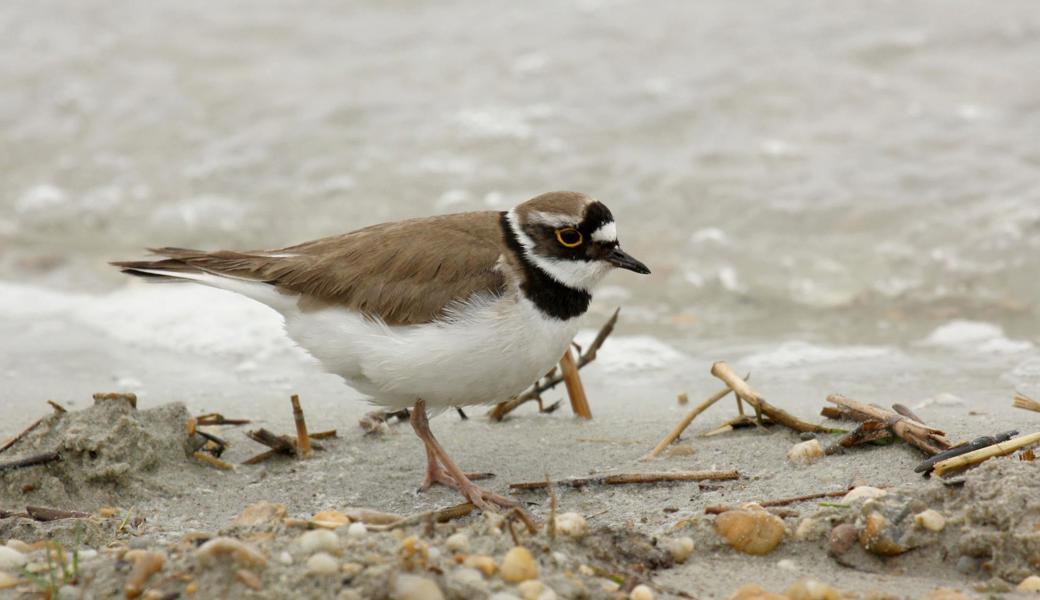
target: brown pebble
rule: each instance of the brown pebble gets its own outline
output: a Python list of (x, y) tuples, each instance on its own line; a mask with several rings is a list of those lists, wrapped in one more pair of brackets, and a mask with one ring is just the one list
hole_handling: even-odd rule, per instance
[(267, 563), (266, 557), (250, 545), (233, 538), (225, 537), (218, 537), (208, 541), (198, 548), (195, 553), (197, 560), (204, 565), (213, 562), (217, 557), (229, 556), (239, 564), (251, 567), (264, 567)]
[(133, 566), (125, 584), (124, 590), (127, 598), (135, 598), (141, 595), (149, 579), (163, 568), (165, 557), (157, 552), (135, 549), (127, 552), (124, 556), (124, 560), (131, 562)]
[(829, 541), (829, 549), (832, 554), (837, 555), (842, 555), (849, 551), (858, 539), (858, 533), (854, 525), (847, 523), (836, 525), (831, 531)]
[(731, 547), (741, 552), (752, 555), (766, 555), (779, 545), (785, 535), (785, 527), (782, 519), (766, 511), (761, 507), (755, 504), (751, 504), (742, 509), (724, 512), (716, 517), (715, 524), (716, 532), (727, 541)]
[(262, 525), (284, 519), (287, 515), (287, 507), (283, 504), (261, 501), (245, 507), (239, 515), (233, 520), (232, 525), (237, 526), (249, 527)]
[(538, 565), (530, 551), (526, 548), (522, 546), (516, 546), (509, 550), (503, 559), (500, 569), (500, 573), (503, 580), (510, 583), (517, 583), (531, 579), (537, 579), (539, 574)]

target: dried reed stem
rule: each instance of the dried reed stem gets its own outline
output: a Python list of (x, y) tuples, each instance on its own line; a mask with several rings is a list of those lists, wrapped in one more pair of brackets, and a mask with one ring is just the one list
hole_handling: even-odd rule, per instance
[(933, 467), (933, 472), (937, 475), (942, 476), (949, 472), (966, 468), (980, 463), (992, 458), (1009, 454), (1032, 445), (1040, 443), (1040, 431), (1008, 440), (1004, 442), (1000, 442), (969, 453), (958, 456), (936, 463)]
[(573, 412), (578, 416), (585, 419), (591, 419), (592, 415), (587, 398), (572, 351), (569, 347), (560, 360), (560, 368), (569, 397)]
[(866, 421), (873, 420), (882, 422), (895, 435), (923, 451), (926, 455), (931, 456), (955, 446), (946, 439), (943, 431), (926, 425), (895, 412), (877, 406), (865, 404), (848, 398), (838, 394), (831, 394), (826, 400), (850, 410), (854, 419), (860, 421)]
[(716, 362), (711, 369), (711, 374), (725, 382), (736, 394), (739, 399), (751, 405), (754, 409), (761, 423), (761, 413), (766, 415), (775, 422), (800, 432), (827, 433), (828, 429), (822, 426), (803, 421), (781, 409), (770, 404), (733, 371), (731, 367), (725, 362)]
[(1016, 391), (1013, 402), (1014, 407), (1031, 411), (1040, 412), (1040, 403)]
[(297, 434), (296, 444), (297, 452), (297, 457), (302, 458), (309, 457), (313, 452), (310, 439), (308, 435), (306, 423), (303, 411), (299, 400), (299, 396), (294, 394), (290, 397)]
[(547, 489), (554, 485), (568, 486), (577, 488), (593, 485), (647, 484), (652, 483), (691, 481), (704, 481), (709, 480), (718, 481), (739, 479), (740, 474), (734, 470), (726, 471), (687, 471), (636, 473), (627, 473), (565, 479), (551, 482), (547, 481), (524, 482), (510, 484), (510, 489), (519, 491)]
[(717, 392), (696, 406), (648, 453), (641, 458), (640, 461), (646, 461), (656, 457), (678, 438), (699, 414), (730, 393), (732, 389), (728, 387)]

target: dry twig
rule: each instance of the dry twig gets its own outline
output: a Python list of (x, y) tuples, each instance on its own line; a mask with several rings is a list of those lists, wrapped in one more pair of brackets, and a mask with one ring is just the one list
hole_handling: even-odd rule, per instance
[(678, 438), (699, 414), (730, 393), (732, 389), (728, 387), (717, 392), (693, 408), (652, 450), (641, 458), (640, 461), (646, 461), (656, 457)]
[(74, 518), (87, 518), (91, 516), (89, 513), (59, 509), (42, 507), (26, 506), (26, 513), (32, 518), (37, 521), (44, 522)]
[(299, 458), (305, 458), (309, 456), (313, 453), (304, 415), (299, 399), (299, 395), (291, 395), (291, 402), (294, 420), (297, 432), (297, 436), (295, 445), (297, 450), (296, 455)]
[(788, 427), (799, 432), (828, 433), (828, 429), (822, 426), (803, 421), (781, 409), (770, 404), (737, 375), (726, 362), (717, 362), (712, 366), (711, 374), (725, 382), (736, 394), (738, 398), (751, 405), (755, 410), (757, 419), (761, 422), (761, 415), (764, 414), (777, 423)]
[[(836, 491), (822, 492), (759, 502), (757, 504), (765, 508), (770, 508), (781, 507), (802, 502), (824, 498), (841, 497), (845, 496), (849, 490)], [(705, 514), (719, 514), (730, 510), (734, 510), (738, 507), (718, 506), (710, 506), (705, 508)]]
[(560, 368), (569, 397), (573, 412), (578, 416), (585, 419), (591, 419), (592, 415), (586, 395), (572, 351), (569, 347), (559, 362)]
[[(564, 376), (555, 369), (556, 373), (550, 372), (549, 376), (543, 378), (530, 389), (516, 397), (498, 404), (488, 412), (488, 417), (494, 421), (500, 421), (508, 414), (526, 402), (540, 399), (541, 394), (564, 381)], [(576, 366), (579, 370), (596, 359), (598, 351), (606, 339), (612, 332), (618, 319), (620, 308), (618, 308), (603, 326), (592, 343), (579, 356), (576, 361)]]
[(196, 451), (191, 455), (196, 459), (201, 461), (221, 470), (233, 470), (233, 465), (224, 461), (217, 457), (202, 451)]
[(374, 531), (389, 531), (422, 523), (431, 520), (438, 523), (441, 523), (456, 519), (461, 518), (471, 513), (475, 508), (473, 504), (469, 502), (452, 506), (447, 508), (424, 512), (414, 515), (386, 525), (368, 525), (368, 529)]
[(873, 420), (882, 422), (893, 434), (923, 451), (926, 455), (931, 456), (955, 446), (946, 439), (943, 431), (925, 425), (898, 413), (879, 407), (858, 402), (838, 394), (831, 394), (826, 400), (851, 411), (851, 417), (858, 421), (866, 421)]
[(52, 451), (5, 463), (0, 463), (0, 473), (7, 471), (20, 469), (35, 466), (42, 465), (58, 461), (62, 459), (61, 455), (57, 452)]
[(1040, 412), (1040, 403), (1021, 393), (1016, 392), (1014, 397), (1013, 404), (1014, 407), (1031, 411)]
[(636, 473), (627, 473), (573, 478), (555, 481), (541, 481), (514, 483), (509, 485), (510, 489), (518, 491), (546, 489), (553, 485), (579, 488), (591, 485), (645, 484), (652, 483), (713, 480), (718, 481), (739, 479), (739, 473), (733, 469), (726, 471), (687, 471)]
[(1004, 442), (999, 442), (974, 451), (938, 462), (933, 467), (933, 472), (937, 475), (942, 476), (949, 472), (959, 470), (973, 466), (992, 458), (1009, 454), (1021, 449), (1040, 443), (1040, 432), (1020, 436)]

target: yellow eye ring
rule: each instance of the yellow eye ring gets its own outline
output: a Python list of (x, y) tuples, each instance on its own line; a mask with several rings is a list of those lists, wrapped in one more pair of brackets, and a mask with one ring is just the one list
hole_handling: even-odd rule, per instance
[(583, 240), (583, 236), (581, 232), (571, 226), (555, 230), (556, 237), (560, 244), (568, 248), (574, 248), (582, 244)]

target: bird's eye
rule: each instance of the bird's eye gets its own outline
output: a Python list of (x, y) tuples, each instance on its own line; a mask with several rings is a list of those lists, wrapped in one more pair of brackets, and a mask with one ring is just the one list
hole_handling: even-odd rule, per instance
[(572, 227), (567, 227), (565, 228), (557, 229), (555, 233), (558, 240), (562, 245), (568, 248), (573, 248), (578, 246), (583, 242), (583, 237), (580, 231)]

